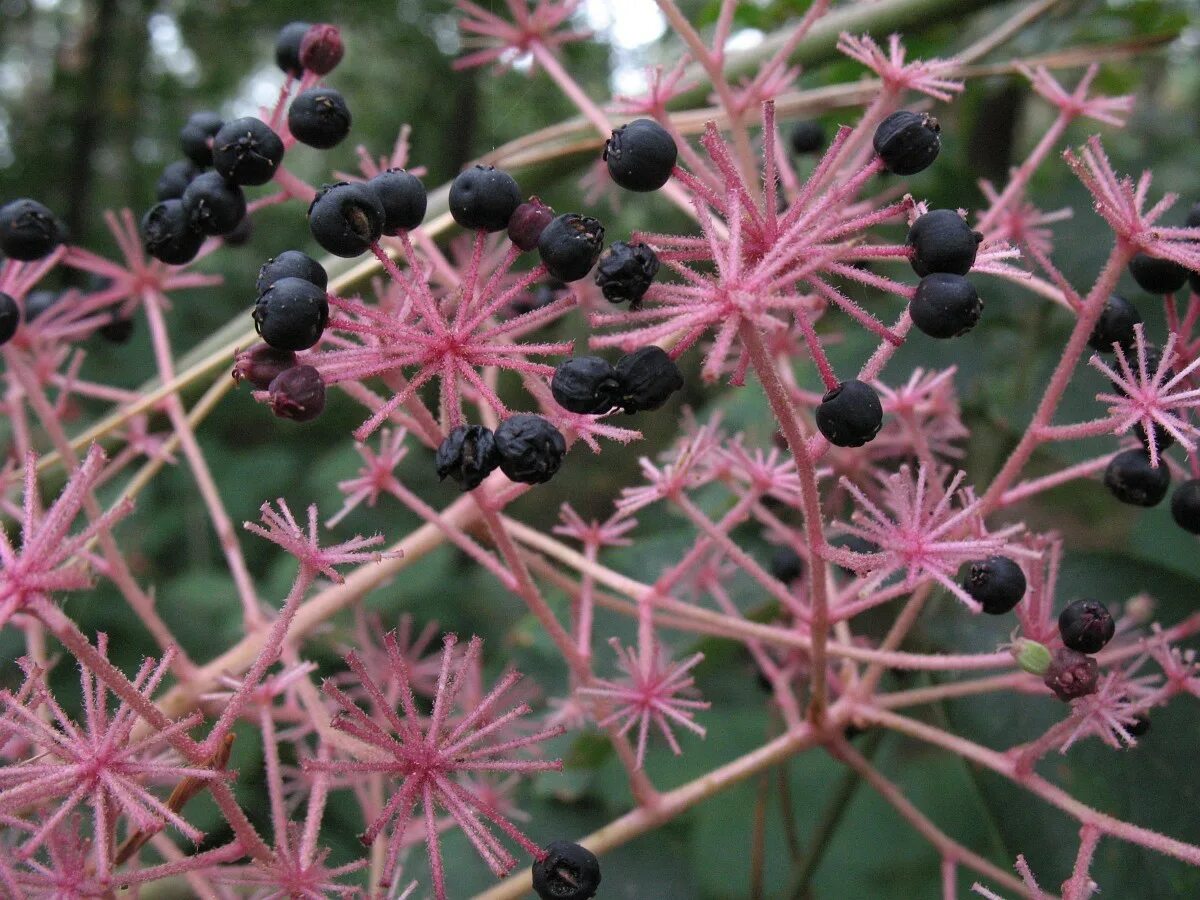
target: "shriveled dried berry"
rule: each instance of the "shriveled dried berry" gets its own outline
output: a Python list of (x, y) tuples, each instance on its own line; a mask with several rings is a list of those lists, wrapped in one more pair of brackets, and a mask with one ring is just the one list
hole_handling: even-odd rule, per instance
[(629, 243), (617, 240), (604, 251), (597, 266), (595, 281), (608, 301), (616, 304), (632, 300), (631, 307), (637, 308), (660, 268), (659, 260), (653, 249), (642, 242)]
[(516, 181), (508, 173), (490, 166), (476, 165), (460, 173), (451, 184), (449, 195), (449, 207), (453, 218), (461, 227), (492, 232), (505, 230), (513, 214), (521, 202), (520, 191)]
[(1162, 295), (1178, 291), (1188, 280), (1188, 270), (1183, 266), (1171, 260), (1154, 257), (1140, 251), (1133, 257), (1128, 266), (1130, 274), (1141, 288), (1149, 293)]
[(669, 132), (654, 120), (644, 118), (635, 120), (613, 131), (605, 146), (603, 157), (613, 181), (625, 189), (637, 192), (657, 191), (669, 180), (677, 159), (678, 151), (674, 139)]
[(261, 185), (271, 180), (284, 155), (284, 145), (278, 135), (265, 123), (254, 117), (244, 117), (225, 123), (213, 138), (213, 166), (224, 178), (240, 185)]
[(493, 432), (484, 426), (476, 425), (461, 425), (452, 429), (437, 449), (435, 460), (436, 473), (441, 480), (450, 475), (463, 490), (471, 490), (479, 486), (482, 482), (500, 463)]
[(1088, 341), (1089, 346), (1100, 352), (1112, 352), (1114, 343), (1127, 350), (1134, 344), (1135, 338), (1134, 325), (1139, 324), (1143, 321), (1139, 312), (1129, 301), (1119, 295), (1114, 294), (1106, 301), (1100, 316)]
[(347, 104), (341, 93), (329, 87), (315, 87), (302, 92), (293, 99), (288, 109), (288, 127), (292, 135), (300, 142), (319, 149), (329, 149), (341, 142), (350, 132), (352, 118)]
[(601, 881), (601, 874), (598, 859), (589, 850), (575, 843), (564, 841), (555, 841), (548, 845), (545, 857), (534, 862), (532, 869), (532, 881), (534, 890), (541, 900), (589, 900), (594, 897)]
[(1144, 449), (1137, 448), (1124, 451), (1116, 455), (1109, 463), (1105, 471), (1104, 484), (1120, 502), (1141, 507), (1154, 507), (1163, 500), (1170, 486), (1170, 474), (1164, 461), (1160, 460), (1157, 467), (1151, 466), (1149, 455)]
[(1011, 611), (1020, 601), (1026, 592), (1027, 584), (1026, 577), (1017, 563), (1007, 556), (994, 555), (989, 558), (971, 563), (962, 586), (970, 596), (981, 604), (984, 614), (999, 615)]
[(982, 234), (973, 230), (957, 211), (948, 209), (936, 209), (923, 214), (914, 221), (907, 235), (906, 243), (911, 249), (910, 263), (916, 274), (923, 277), (932, 273), (947, 273), (964, 276), (974, 264)]
[(924, 170), (936, 159), (940, 150), (940, 127), (936, 119), (926, 113), (915, 113), (908, 111), (899, 111), (890, 115), (881, 122), (874, 133), (873, 146), (889, 172), (899, 175), (912, 175)]
[(297, 361), (293, 351), (274, 348), (262, 342), (236, 354), (232, 376), (236, 382), (247, 381), (256, 388), (266, 390), (278, 375), (296, 365)]
[(157, 204), (146, 213), (141, 222), (141, 234), (144, 248), (149, 255), (163, 262), (174, 265), (182, 265), (192, 260), (198, 252), (204, 240), (204, 235), (194, 228), (181, 200), (167, 200)]
[(328, 287), (328, 276), (322, 265), (310, 256), (298, 250), (286, 250), (271, 259), (260, 268), (256, 284), (259, 295), (265, 293), (278, 279), (290, 277), (303, 279), (315, 285), (323, 291)]
[(613, 366), (601, 357), (585, 356), (566, 359), (557, 366), (551, 382), (551, 390), (555, 400), (565, 409), (576, 414), (601, 414), (610, 411), (616, 404), (621, 391), (621, 383)]
[(1059, 632), (1064, 645), (1073, 650), (1083, 653), (1094, 654), (1103, 648), (1111, 639), (1115, 632), (1115, 621), (1105, 605), (1093, 599), (1080, 599), (1069, 604), (1060, 614), (1058, 621)]
[(1096, 660), (1092, 657), (1066, 647), (1060, 647), (1054, 651), (1048, 668), (1043, 678), (1044, 684), (1053, 691), (1060, 700), (1067, 702), (1095, 692), (1098, 683), (1099, 669)]
[(684, 383), (682, 373), (669, 355), (658, 346), (652, 345), (639, 349), (622, 357), (614, 367), (620, 386), (620, 396), (616, 402), (627, 413), (656, 410), (665, 404), (672, 394), (682, 388)]
[(875, 438), (882, 426), (883, 410), (878, 393), (869, 385), (857, 379), (845, 380), (824, 395), (815, 415), (817, 427), (830, 443), (843, 447), (859, 447)]
[(25, 197), (0, 206), (0, 252), (14, 260), (30, 261), (42, 258), (51, 253), (64, 240), (58, 221), (50, 210), (40, 202)]
[(566, 443), (562, 434), (546, 418), (533, 414), (517, 414), (503, 421), (495, 432), (495, 446), (500, 458), (499, 467), (511, 481), (529, 484), (539, 484), (548, 481), (559, 469), (566, 452)]
[(507, 231), (510, 241), (519, 249), (526, 252), (536, 249), (542, 232), (555, 217), (554, 209), (543, 203), (538, 197), (534, 196), (517, 206), (508, 222)]
[(402, 230), (411, 230), (421, 225), (427, 210), (427, 191), (420, 179), (402, 169), (391, 168), (372, 178), (367, 184), (377, 195), (384, 209), (383, 234), (397, 235)]
[(300, 278), (281, 278), (257, 299), (253, 314), (256, 329), (266, 343), (278, 349), (296, 351), (310, 348), (318, 341), (328, 320), (328, 304), (325, 292), (310, 282)]
[(303, 422), (313, 420), (323, 411), (326, 400), (326, 392), (323, 380), (315, 367), (308, 365), (297, 365), (282, 372), (271, 382), (268, 388), (269, 396), (268, 401), (273, 413), (277, 416)]
[(325, 186), (317, 193), (308, 210), (309, 229), (320, 246), (332, 254), (348, 258), (357, 256), (367, 251), (382, 235), (385, 212), (381, 199), (367, 184), (342, 182)]
[(567, 283), (585, 278), (597, 261), (603, 245), (604, 227), (597, 219), (575, 213), (568, 213), (556, 217), (542, 230), (538, 243), (538, 250), (542, 262), (551, 276)]
[(224, 125), (224, 119), (213, 111), (198, 111), (191, 115), (180, 131), (180, 146), (185, 156), (201, 169), (213, 164), (212, 144), (214, 137)]

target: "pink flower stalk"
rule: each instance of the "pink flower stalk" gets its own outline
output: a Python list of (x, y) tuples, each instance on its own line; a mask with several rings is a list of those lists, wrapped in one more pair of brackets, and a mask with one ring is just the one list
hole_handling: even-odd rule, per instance
[(1071, 715), (1061, 724), (1063, 729), (1053, 728), (1062, 736), (1058, 749), (1060, 754), (1066, 754), (1075, 743), (1092, 735), (1114, 749), (1137, 746), (1136, 737), (1128, 731), (1151, 706), (1162, 676), (1155, 674), (1135, 675), (1147, 658), (1143, 657), (1123, 670), (1113, 670), (1102, 675), (1095, 692), (1071, 702)]
[(970, 435), (962, 421), (954, 379), (957, 368), (953, 366), (947, 369), (927, 371), (920, 367), (914, 369), (904, 384), (894, 388), (878, 380), (871, 382), (879, 393), (885, 417), (885, 426), (869, 446), (869, 451), (880, 459), (901, 457), (911, 452), (927, 462), (936, 457), (945, 460), (962, 458), (963, 450), (956, 445)]
[(1085, 117), (1117, 128), (1124, 127), (1128, 116), (1132, 113), (1135, 101), (1133, 95), (1088, 97), (1088, 93), (1100, 69), (1098, 64), (1092, 63), (1085, 72), (1073, 91), (1069, 91), (1043, 66), (1032, 68), (1022, 64), (1017, 68), (1030, 82), (1032, 87), (1040, 96), (1059, 109), (1070, 119)]
[(853, 36), (844, 32), (838, 38), (837, 50), (861, 63), (879, 76), (886, 90), (896, 96), (910, 89), (924, 94), (946, 103), (963, 90), (963, 82), (946, 77), (959, 64), (954, 60), (918, 60), (906, 64), (906, 51), (898, 34), (889, 35), (887, 54), (869, 35)]
[(374, 507), (382, 493), (389, 493), (395, 496), (400, 492), (400, 485), (394, 474), (394, 469), (408, 453), (404, 443), (408, 430), (401, 428), (395, 430), (383, 429), (380, 435), (380, 447), (377, 453), (364, 444), (358, 444), (355, 449), (363, 459), (364, 464), (355, 478), (338, 482), (338, 488), (346, 497), (343, 508), (325, 523), (327, 528), (333, 528), (360, 504), (365, 501), (369, 507)]
[(339, 883), (341, 877), (360, 870), (368, 864), (366, 859), (359, 860), (336, 867), (330, 867), (324, 864), (330, 852), (328, 848), (320, 848), (306, 860), (297, 850), (301, 837), (299, 826), (294, 822), (289, 827), (286, 839), (279, 841), (269, 860), (255, 860), (245, 867), (222, 869), (217, 877), (220, 882), (251, 887), (253, 891), (249, 896), (255, 900), (326, 900), (331, 897), (362, 897), (361, 889), (355, 886)]
[(577, 540), (586, 547), (599, 548), (607, 546), (630, 546), (633, 542), (626, 535), (637, 526), (637, 520), (619, 512), (615, 513), (603, 522), (596, 520), (585, 521), (568, 503), (563, 503), (559, 510), (561, 523), (552, 528), (553, 533)]
[(462, 41), (467, 46), (480, 46), (484, 48), (455, 60), (453, 67), (457, 70), (494, 63), (503, 68), (509, 68), (519, 59), (532, 52), (535, 46), (551, 51), (565, 43), (586, 40), (592, 32), (564, 28), (581, 4), (579, 0), (535, 0), (531, 8), (528, 0), (504, 0), (512, 21), (507, 20), (468, 0), (456, 0), (456, 5), (463, 14), (458, 27), (469, 36)]
[(276, 502), (279, 508), (277, 513), (267, 502), (259, 508), (264, 525), (250, 522), (242, 523), (246, 529), (280, 546), (300, 562), (302, 572), (311, 578), (320, 573), (336, 583), (341, 583), (343, 579), (333, 566), (377, 561), (397, 555), (395, 553), (365, 552), (367, 548), (377, 546), (383, 542), (382, 534), (368, 538), (357, 536), (348, 541), (321, 548), (318, 538), (318, 516), (316, 504), (309, 505), (307, 512), (307, 529), (303, 529), (297, 522), (285, 501), (280, 497)]

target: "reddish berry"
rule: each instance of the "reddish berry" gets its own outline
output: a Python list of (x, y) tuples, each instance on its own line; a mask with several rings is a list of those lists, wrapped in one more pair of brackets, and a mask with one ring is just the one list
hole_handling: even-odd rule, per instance
[(507, 231), (510, 241), (521, 250), (526, 252), (536, 249), (542, 232), (555, 217), (554, 210), (542, 202), (538, 197), (534, 196), (516, 208), (507, 224)]
[(301, 42), (299, 52), (299, 62), (302, 68), (321, 76), (326, 75), (335, 69), (344, 56), (344, 47), (339, 30), (335, 25), (320, 23), (309, 27)]
[(256, 388), (266, 390), (278, 375), (296, 365), (297, 360), (294, 352), (275, 348), (264, 343), (260, 343), (236, 354), (232, 376), (236, 382), (247, 381)]
[(1092, 657), (1066, 647), (1060, 647), (1055, 650), (1043, 679), (1045, 685), (1051, 689), (1061, 701), (1067, 702), (1095, 692), (1098, 680), (1099, 671), (1097, 661)]
[(309, 365), (297, 365), (282, 372), (273, 379), (268, 388), (269, 394), (269, 405), (276, 416), (302, 422), (313, 420), (323, 411), (326, 400), (325, 385), (317, 369)]

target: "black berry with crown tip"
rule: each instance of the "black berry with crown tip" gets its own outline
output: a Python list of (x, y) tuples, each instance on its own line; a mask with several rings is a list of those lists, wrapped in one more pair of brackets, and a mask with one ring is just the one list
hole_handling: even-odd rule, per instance
[(390, 235), (417, 228), (424, 219), (427, 209), (427, 193), (423, 182), (415, 176), (400, 168), (391, 168), (377, 175), (368, 182), (368, 186), (376, 193), (384, 209), (383, 233)]
[(355, 257), (365, 252), (381, 237), (385, 214), (384, 207), (376, 192), (365, 184), (342, 182), (325, 186), (317, 194), (309, 207), (308, 216), (311, 233), (320, 246), (332, 254), (347, 258)]
[(301, 422), (312, 421), (323, 411), (326, 401), (325, 384), (318, 370), (310, 365), (297, 365), (283, 371), (273, 379), (268, 388), (269, 396), (268, 401), (273, 413), (279, 417)]
[(658, 257), (652, 248), (641, 242), (628, 243), (618, 240), (602, 253), (597, 266), (595, 281), (608, 301), (614, 303), (631, 302), (631, 307), (637, 309), (660, 268)]
[(328, 303), (325, 291), (303, 278), (280, 278), (258, 298), (252, 314), (256, 329), (265, 342), (276, 349), (295, 351), (308, 349), (318, 341), (328, 320)]
[(911, 249), (910, 262), (915, 272), (921, 277), (934, 273), (966, 274), (974, 264), (982, 234), (972, 229), (957, 211), (946, 209), (938, 209), (927, 212), (914, 221), (907, 235), (906, 243)]
[(15, 334), (21, 323), (21, 310), (19, 305), (13, 297), (6, 293), (0, 292), (0, 345), (7, 343)]
[(971, 563), (963, 582), (963, 589), (980, 604), (984, 613), (995, 615), (1005, 614), (1013, 609), (1024, 596), (1027, 586), (1025, 575), (1017, 563), (1007, 556), (994, 555), (989, 558)]
[(1104, 477), (1104, 483), (1116, 499), (1123, 503), (1143, 507), (1154, 507), (1163, 500), (1170, 486), (1170, 475), (1164, 460), (1160, 460), (1158, 467), (1153, 467), (1146, 450), (1139, 448), (1124, 451), (1114, 456), (1107, 466)]
[(785, 584), (791, 584), (800, 578), (804, 571), (804, 560), (792, 547), (785, 545), (778, 545), (773, 549), (769, 564), (770, 574), (777, 579)]
[(911, 175), (922, 171), (934, 162), (940, 151), (940, 127), (936, 119), (926, 113), (916, 113), (909, 111), (899, 111), (890, 115), (881, 122), (874, 133), (873, 146), (888, 171), (897, 175)]
[(678, 150), (674, 139), (667, 130), (653, 120), (644, 118), (635, 120), (613, 131), (606, 144), (603, 156), (613, 181), (623, 188), (637, 192), (647, 192), (660, 189), (669, 180), (677, 159)]
[(824, 395), (815, 415), (817, 427), (830, 443), (842, 447), (859, 447), (874, 439), (882, 426), (883, 410), (878, 393), (869, 385), (857, 379), (845, 380)]
[(532, 869), (532, 885), (540, 900), (589, 900), (594, 897), (602, 879), (598, 859), (589, 850), (575, 843), (564, 841), (555, 841), (547, 846), (545, 857), (534, 862)]
[(213, 167), (225, 178), (239, 185), (261, 185), (271, 180), (284, 155), (284, 145), (279, 136), (265, 123), (254, 117), (243, 117), (224, 124), (213, 138)]
[(246, 216), (247, 208), (244, 193), (238, 185), (228, 181), (214, 170), (198, 175), (188, 186), (180, 199), (194, 228), (205, 235), (224, 235), (234, 230)]
[(1200, 534), (1200, 479), (1190, 479), (1181, 483), (1173, 493), (1171, 504), (1171, 512), (1174, 520), (1179, 527), (1193, 534)]
[(236, 382), (249, 381), (255, 388), (268, 389), (272, 381), (280, 374), (296, 365), (297, 361), (294, 351), (276, 349), (264, 343), (259, 343), (237, 354), (232, 375)]
[(793, 153), (800, 155), (812, 154), (821, 150), (825, 143), (825, 129), (819, 120), (802, 120), (794, 124), (790, 132), (790, 143)]
[(1044, 684), (1052, 690), (1061, 701), (1068, 702), (1095, 692), (1099, 676), (1099, 668), (1096, 660), (1092, 657), (1066, 647), (1059, 647), (1053, 652), (1049, 666), (1043, 677)]
[(278, 67), (285, 73), (295, 77), (301, 76), (303, 69), (301, 61), (301, 48), (305, 37), (312, 26), (309, 22), (295, 21), (282, 26), (277, 36), (275, 46), (275, 60)]
[(533, 414), (517, 414), (503, 421), (495, 431), (495, 444), (499, 459), (499, 467), (511, 481), (529, 484), (539, 484), (549, 481), (559, 469), (566, 452), (566, 443), (562, 434), (546, 418)]
[(1106, 301), (1099, 318), (1088, 340), (1089, 347), (1101, 352), (1113, 352), (1113, 343), (1124, 349), (1129, 349), (1135, 342), (1134, 326), (1143, 321), (1139, 312), (1129, 301), (1119, 295), (1114, 294)]
[(1178, 291), (1188, 280), (1188, 270), (1183, 266), (1171, 260), (1154, 257), (1140, 251), (1130, 262), (1128, 268), (1130, 273), (1139, 286), (1149, 293), (1162, 295)]
[(156, 183), (156, 200), (161, 201), (181, 198), (191, 181), (203, 171), (188, 160), (184, 159), (173, 162), (164, 168)]
[(909, 307), (909, 314), (917, 328), (929, 336), (940, 339), (958, 337), (970, 331), (978, 322), (982, 314), (983, 304), (971, 282), (959, 274), (933, 273), (923, 277), (917, 287)]
[(554, 278), (567, 283), (585, 278), (597, 261), (603, 246), (604, 227), (597, 219), (575, 213), (566, 213), (555, 218), (541, 231), (538, 243), (539, 256), (548, 273)]
[(180, 131), (180, 146), (185, 156), (201, 169), (212, 165), (213, 159), (211, 143), (224, 124), (222, 117), (214, 112), (208, 111), (199, 111), (191, 115)]
[(320, 149), (329, 149), (341, 142), (349, 133), (352, 121), (348, 105), (340, 92), (328, 87), (315, 87), (303, 91), (292, 100), (288, 112), (288, 127), (293, 136), (302, 143)]
[(1082, 653), (1095, 654), (1111, 640), (1115, 632), (1115, 621), (1105, 605), (1093, 599), (1081, 599), (1073, 602), (1063, 609), (1058, 620), (1060, 636), (1065, 646)]
[(452, 182), (449, 194), (449, 207), (453, 218), (461, 227), (494, 232), (506, 229), (510, 219), (522, 200), (518, 184), (508, 173), (490, 166), (476, 165), (460, 173)]
[(51, 253), (62, 241), (62, 233), (57, 220), (51, 211), (38, 201), (26, 198), (21, 198), (0, 206), (0, 252), (14, 260), (29, 261), (40, 259)]
[(310, 256), (298, 250), (286, 250), (271, 259), (260, 268), (256, 284), (258, 295), (265, 293), (274, 283), (282, 278), (300, 278), (310, 282), (323, 291), (328, 287), (328, 276), (322, 265)]
[(436, 451), (435, 460), (436, 473), (441, 481), (449, 476), (464, 490), (474, 490), (499, 465), (500, 461), (493, 432), (484, 426), (476, 425), (460, 425), (451, 430)]
[(141, 234), (144, 248), (149, 255), (163, 262), (174, 265), (182, 265), (192, 260), (198, 252), (204, 240), (204, 235), (194, 228), (181, 200), (167, 200), (157, 204), (146, 213), (141, 222)]
[(616, 402), (629, 414), (644, 411), (653, 411), (663, 406), (674, 393), (684, 386), (683, 376), (677, 365), (663, 349), (650, 344), (620, 358), (614, 368), (620, 387), (620, 396)]
[(614, 368), (608, 361), (596, 356), (584, 356), (565, 359), (556, 367), (551, 383), (551, 392), (557, 403), (568, 411), (579, 414), (602, 414), (611, 410), (617, 403), (621, 390), (621, 383)]

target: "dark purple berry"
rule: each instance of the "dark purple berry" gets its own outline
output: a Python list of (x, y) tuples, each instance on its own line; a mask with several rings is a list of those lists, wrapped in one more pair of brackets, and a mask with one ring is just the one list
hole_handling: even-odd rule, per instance
[(532, 881), (534, 890), (541, 900), (587, 900), (594, 897), (601, 881), (600, 867), (596, 856), (580, 845), (565, 841), (555, 841), (548, 845), (545, 857), (534, 862), (532, 869)]
[(1179, 527), (1193, 534), (1200, 534), (1200, 479), (1190, 479), (1181, 483), (1176, 489), (1172, 497), (1171, 506), (1172, 517)]
[(294, 98), (288, 109), (288, 127), (293, 136), (302, 143), (320, 149), (329, 149), (341, 142), (348, 134), (351, 127), (351, 114), (341, 93), (329, 87), (315, 87), (304, 91)]
[(914, 221), (907, 235), (906, 243), (911, 249), (910, 263), (917, 275), (924, 276), (934, 273), (948, 273), (956, 275), (965, 275), (975, 263), (978, 246), (982, 239), (982, 234), (972, 229), (958, 212), (948, 209), (938, 209), (929, 211)]
[(926, 113), (915, 113), (908, 111), (899, 111), (890, 115), (881, 122), (874, 133), (873, 146), (888, 171), (897, 175), (911, 175), (922, 171), (932, 164), (940, 150), (940, 127), (936, 119)]
[(376, 193), (366, 183), (341, 183), (326, 185), (317, 194), (309, 207), (308, 216), (311, 233), (321, 247), (335, 255), (348, 258), (357, 256), (365, 252), (381, 237), (385, 214), (382, 202)]
[(268, 125), (255, 117), (244, 117), (225, 123), (213, 139), (213, 166), (223, 177), (240, 185), (261, 185), (271, 180), (284, 155), (284, 146), (282, 140)]
[(804, 560), (792, 547), (785, 545), (777, 545), (772, 552), (769, 565), (770, 574), (777, 579), (785, 584), (791, 584), (801, 577), (804, 571)]
[(402, 169), (392, 168), (381, 173), (370, 180), (367, 185), (376, 193), (384, 209), (383, 233), (389, 235), (417, 228), (424, 219), (427, 208), (427, 192), (421, 180)]
[(603, 156), (613, 181), (621, 187), (636, 192), (649, 192), (663, 187), (669, 179), (676, 163), (678, 151), (674, 138), (665, 128), (653, 120), (642, 118), (614, 130), (606, 143)]
[(653, 249), (641, 242), (629, 243), (617, 240), (601, 256), (596, 270), (595, 282), (600, 288), (605, 298), (612, 303), (631, 301), (631, 307), (635, 309), (639, 307), (642, 299), (659, 270), (660, 263)]
[(0, 292), (0, 345), (7, 343), (15, 334), (21, 322), (21, 310), (19, 305), (13, 297), (6, 293)]
[(1060, 647), (1054, 651), (1048, 668), (1043, 678), (1044, 684), (1053, 691), (1060, 700), (1067, 702), (1095, 692), (1099, 675), (1098, 664), (1093, 657), (1065, 647)]
[(878, 393), (869, 385), (857, 379), (851, 379), (842, 382), (824, 395), (815, 415), (817, 427), (830, 443), (842, 447), (859, 447), (875, 438), (882, 426), (883, 412)]
[(1148, 453), (1144, 449), (1136, 448), (1119, 453), (1111, 459), (1105, 471), (1104, 484), (1120, 502), (1141, 507), (1154, 507), (1163, 500), (1170, 486), (1170, 475), (1164, 460), (1160, 460), (1158, 467), (1152, 467)]
[(320, 374), (315, 367), (308, 365), (297, 365), (283, 371), (273, 379), (268, 388), (269, 394), (269, 405), (276, 416), (300, 422), (305, 422), (314, 419), (323, 411), (326, 400), (325, 386)]
[(978, 322), (982, 314), (983, 304), (971, 282), (959, 274), (933, 273), (923, 277), (917, 287), (909, 308), (909, 314), (917, 328), (931, 337), (945, 339), (961, 336), (971, 330)]
[(165, 167), (156, 183), (156, 200), (161, 201), (181, 198), (191, 181), (203, 171), (188, 160), (184, 159), (173, 162)]
[(620, 386), (619, 397), (616, 402), (627, 414), (658, 409), (666, 403), (671, 395), (683, 387), (684, 381), (680, 369), (667, 353), (658, 346), (652, 345), (638, 349), (620, 358), (614, 368)]
[(283, 26), (277, 36), (275, 46), (275, 58), (277, 66), (285, 73), (299, 78), (303, 71), (303, 66), (301, 60), (301, 48), (305, 38), (312, 26), (306, 22), (294, 21)]
[(1088, 341), (1089, 346), (1100, 352), (1113, 352), (1113, 343), (1125, 350), (1134, 345), (1135, 339), (1134, 326), (1143, 321), (1139, 312), (1129, 301), (1115, 293), (1106, 302), (1099, 318)]
[(323, 291), (328, 287), (328, 276), (321, 264), (303, 252), (296, 250), (286, 250), (271, 259), (260, 268), (256, 284), (259, 295), (263, 294), (277, 281), (283, 278), (300, 278), (310, 282)]
[(1189, 272), (1185, 267), (1171, 260), (1154, 257), (1140, 251), (1129, 263), (1129, 272), (1140, 287), (1149, 293), (1161, 295), (1176, 292), (1187, 282)]
[(800, 156), (819, 152), (825, 144), (825, 130), (820, 120), (803, 120), (796, 123), (792, 128), (790, 134), (790, 141), (792, 152)]
[(510, 241), (519, 249), (526, 252), (536, 249), (542, 232), (555, 217), (554, 210), (542, 202), (538, 197), (534, 196), (517, 207), (508, 222), (507, 231)]
[(621, 384), (613, 366), (603, 358), (592, 356), (567, 358), (557, 366), (551, 382), (551, 391), (556, 402), (566, 410), (579, 414), (602, 414), (612, 410), (621, 392)]
[(126, 343), (132, 336), (134, 328), (134, 318), (114, 312), (109, 322), (97, 328), (97, 334), (107, 341), (118, 345)]
[(566, 443), (562, 434), (546, 418), (533, 414), (517, 414), (503, 421), (495, 431), (495, 444), (501, 470), (511, 481), (529, 484), (539, 484), (548, 481), (559, 469), (566, 451)]
[[(1175, 437), (1157, 422), (1154, 421), (1152, 431), (1156, 448), (1159, 453), (1175, 444)], [(1132, 429), (1148, 454), (1150, 449), (1149, 436), (1140, 420)]]
[(258, 298), (252, 314), (256, 329), (265, 342), (276, 349), (295, 351), (308, 349), (318, 342), (328, 319), (328, 305), (326, 293), (319, 287), (301, 278), (281, 278)]
[(501, 462), (497, 451), (495, 437), (490, 429), (479, 425), (461, 425), (453, 428), (437, 449), (435, 460), (436, 473), (441, 481), (448, 476), (458, 483), (462, 490), (474, 490)]
[(62, 241), (62, 234), (58, 222), (51, 211), (41, 203), (27, 198), (21, 198), (0, 206), (0, 252), (15, 260), (30, 261), (42, 258), (51, 253)]
[(335, 69), (344, 56), (344, 46), (339, 29), (333, 25), (325, 23), (311, 25), (301, 41), (299, 56), (300, 63), (303, 69), (321, 76), (326, 75)]
[(597, 219), (575, 213), (567, 213), (554, 218), (543, 230), (539, 238), (538, 251), (543, 264), (551, 276), (567, 283), (585, 278), (596, 262), (603, 246), (604, 227)]
[(144, 248), (149, 255), (163, 262), (173, 265), (182, 265), (192, 260), (198, 252), (204, 240), (204, 235), (194, 228), (181, 200), (167, 200), (157, 204), (146, 213), (141, 222), (141, 232)]
[(224, 124), (222, 116), (210, 111), (199, 111), (191, 115), (180, 131), (180, 145), (184, 155), (201, 170), (213, 164), (212, 141)]
[(452, 182), (449, 194), (449, 207), (453, 218), (461, 227), (492, 232), (505, 230), (514, 212), (521, 203), (520, 191), (516, 181), (508, 173), (490, 166), (476, 165), (460, 173)]
[(999, 615), (1009, 612), (1020, 602), (1026, 591), (1027, 584), (1025, 575), (1017, 563), (1006, 556), (994, 555), (989, 558), (971, 563), (962, 587), (970, 596), (981, 604), (983, 613)]
[(236, 382), (247, 381), (256, 388), (266, 390), (279, 374), (295, 366), (297, 362), (295, 353), (289, 350), (281, 350), (260, 342), (237, 354), (232, 376)]
[(198, 175), (188, 186), (181, 198), (184, 207), (194, 228), (205, 235), (222, 235), (230, 233), (239, 225), (246, 215), (247, 207), (243, 191), (237, 184), (227, 181), (217, 172), (210, 171)]
[(1149, 732), (1151, 724), (1148, 716), (1139, 713), (1135, 715), (1132, 722), (1125, 726), (1127, 733), (1134, 737), (1141, 737)]
[(1115, 632), (1115, 622), (1107, 608), (1098, 601), (1090, 599), (1080, 599), (1069, 604), (1060, 614), (1058, 621), (1060, 636), (1065, 646), (1081, 653), (1094, 654), (1101, 650), (1111, 639)]
[(254, 231), (254, 226), (251, 216), (247, 213), (237, 224), (233, 229), (223, 235), (223, 240), (226, 246), (233, 247), (238, 247), (247, 244), (252, 238)]

